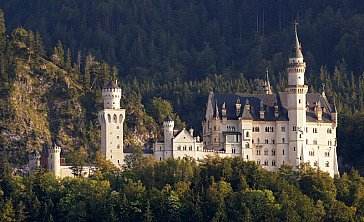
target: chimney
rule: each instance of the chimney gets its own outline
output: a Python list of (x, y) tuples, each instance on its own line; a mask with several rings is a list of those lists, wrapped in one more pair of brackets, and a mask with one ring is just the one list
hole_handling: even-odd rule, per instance
[(222, 114), (222, 119), (225, 120), (227, 119), (226, 115), (227, 109), (226, 111), (226, 106), (225, 101), (222, 106), (221, 112)]
[(240, 98), (238, 98), (236, 104), (235, 103), (236, 111), (236, 116), (239, 117), (241, 112), (241, 109)]
[(262, 120), (264, 120), (265, 113), (263, 101), (261, 99), (260, 104), (260, 111), (259, 112), (261, 121)]
[(322, 121), (322, 109), (320, 99), (317, 104), (317, 110), (316, 108), (317, 112), (316, 110), (317, 119), (318, 121)]
[(195, 129), (191, 128), (189, 130), (190, 135), (193, 137), (193, 134), (194, 130)]

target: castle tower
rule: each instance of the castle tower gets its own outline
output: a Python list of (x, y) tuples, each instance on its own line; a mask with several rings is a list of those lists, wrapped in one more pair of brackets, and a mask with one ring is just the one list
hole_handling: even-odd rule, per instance
[(60, 177), (60, 158), (61, 148), (55, 144), (53, 144), (53, 146), (48, 149), (48, 168), (49, 172), (53, 173), (56, 177)]
[(29, 156), (29, 175), (33, 175), (36, 170), (40, 167), (40, 157), (41, 157), (39, 153), (35, 151), (33, 151)]
[(304, 162), (302, 154), (304, 150), (305, 144), (305, 134), (304, 134), (306, 127), (306, 95), (308, 90), (308, 86), (304, 82), (304, 76), (306, 65), (304, 61), (301, 49), (301, 45), (298, 39), (297, 28), (297, 24), (295, 24), (295, 37), (294, 42), (291, 53), (288, 63), (287, 67), (288, 75), (288, 86), (286, 90), (287, 94), (288, 106), (289, 130), (289, 149), (288, 153), (289, 157), (289, 162), (294, 166), (299, 166), (300, 163)]
[(112, 80), (102, 89), (102, 94), (104, 102), (104, 109), (98, 112), (98, 117), (101, 127), (101, 151), (105, 158), (111, 161), (115, 166), (120, 167), (124, 164), (123, 141), (123, 125), (125, 118), (125, 109), (121, 109), (120, 105), (121, 93), (121, 88), (116, 85)]
[(166, 159), (170, 157), (173, 157), (173, 146), (172, 142), (173, 136), (174, 123), (173, 119), (169, 116), (167, 116), (164, 121), (163, 123), (164, 131), (164, 139), (165, 149), (163, 155), (163, 159)]

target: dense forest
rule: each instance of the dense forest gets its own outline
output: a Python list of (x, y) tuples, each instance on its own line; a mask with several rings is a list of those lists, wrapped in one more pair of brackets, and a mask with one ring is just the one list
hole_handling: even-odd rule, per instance
[(14, 176), (6, 158), (2, 157), (0, 163), (0, 222), (15, 221), (149, 221), (252, 221), (256, 222), (267, 221), (329, 221), (362, 221), (364, 217), (364, 178), (355, 170), (345, 173), (340, 177), (332, 178), (327, 174), (302, 165), (301, 171), (293, 170), (290, 166), (284, 165), (275, 173), (266, 171), (252, 162), (247, 162), (240, 158), (225, 158), (211, 157), (198, 164), (191, 159), (158, 161), (148, 158), (143, 158), (139, 153), (128, 157), (126, 168), (122, 171), (115, 169), (111, 163), (104, 160), (101, 155), (97, 155), (95, 163), (98, 168), (90, 178), (66, 178), (61, 180), (57, 179), (51, 174), (39, 171), (31, 177), (18, 175)]
[[(364, 179), (359, 175), (364, 173), (364, 40), (364, 4), (356, 0), (256, 1), (151, 0), (53, 1), (0, 0), (0, 73), (0, 221), (172, 221), (364, 221)], [(286, 63), (292, 39), (292, 23), (295, 19), (299, 22), (299, 35), (307, 65), (306, 82), (312, 92), (322, 91), (325, 82), (325, 92), (330, 101), (335, 101), (339, 111), (338, 138), (338, 149), (341, 177), (334, 178), (303, 165), (298, 172), (285, 165), (275, 173), (265, 171), (251, 162), (245, 162), (238, 158), (230, 159), (210, 158), (199, 164), (187, 159), (156, 162), (140, 156), (140, 148), (160, 139), (162, 119), (169, 114), (176, 120), (177, 128), (193, 127), (200, 133), (208, 91), (233, 93), (259, 92), (265, 72), (268, 68), (274, 92), (284, 90), (287, 83)], [(99, 156), (100, 138), (96, 112), (102, 108), (101, 88), (111, 78), (120, 80), (123, 91), (122, 106), (127, 109), (124, 144), (137, 152), (129, 157), (123, 172), (116, 169)], [(96, 164), (97, 169), (90, 178), (69, 178), (58, 180), (48, 173), (40, 170), (31, 178), (23, 174), (21, 168), (28, 160), (28, 153), (50, 146), (54, 142), (60, 145), (71, 164), (80, 167), (87, 162)]]

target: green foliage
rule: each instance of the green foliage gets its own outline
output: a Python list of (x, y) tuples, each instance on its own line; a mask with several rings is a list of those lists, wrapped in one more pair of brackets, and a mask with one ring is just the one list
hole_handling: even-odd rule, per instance
[[(130, 221), (313, 221), (360, 221), (363, 217), (363, 201), (364, 179), (354, 170), (340, 178), (331, 178), (325, 173), (310, 169), (302, 170), (287, 177), (288, 168), (280, 169), (280, 173), (270, 172), (263, 170), (253, 162), (246, 162), (240, 158), (209, 158), (199, 165), (189, 159), (182, 160), (152, 161), (148, 158), (141, 158), (139, 163), (131, 166), (123, 171), (113, 170), (101, 163), (97, 164), (102, 169), (90, 178), (66, 178), (61, 180), (57, 179), (51, 174), (39, 171), (31, 177), (15, 175), (11, 177), (1, 176), (0, 191), (7, 191), (0, 194), (0, 215), (1, 221), (117, 221), (123, 220)], [(14, 189), (8, 189), (6, 184), (13, 184)], [(341, 190), (345, 185), (350, 188)], [(251, 178), (241, 179), (239, 183), (237, 178)]]

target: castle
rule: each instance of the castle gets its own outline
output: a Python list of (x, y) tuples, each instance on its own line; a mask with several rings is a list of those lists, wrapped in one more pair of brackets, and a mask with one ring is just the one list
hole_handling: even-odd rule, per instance
[[(288, 86), (284, 92), (273, 94), (267, 77), (262, 94), (227, 94), (210, 92), (207, 102), (205, 118), (202, 124), (203, 130), (203, 143), (198, 136), (193, 136), (193, 129), (181, 131), (175, 134), (173, 119), (169, 116), (163, 122), (164, 134), (164, 140), (153, 145), (153, 155), (156, 160), (164, 160), (170, 158), (193, 158), (199, 161), (210, 155), (218, 155), (222, 157), (240, 157), (247, 161), (253, 161), (270, 171), (275, 171), (283, 164), (290, 163), (294, 168), (306, 163), (328, 173), (332, 176), (339, 174), (336, 150), (336, 131), (338, 115), (335, 105), (330, 104), (324, 93), (308, 93), (308, 87), (304, 81), (306, 65), (304, 61), (296, 27), (294, 42), (287, 66), (288, 76)], [(98, 117), (101, 128), (101, 153), (116, 166), (121, 167), (124, 163), (123, 138), (123, 125), (125, 118), (125, 109), (120, 108), (121, 89), (111, 80), (102, 91), (104, 102), (104, 109), (98, 112)], [(49, 149), (48, 160), (48, 169), (58, 177), (69, 176), (69, 166), (61, 166), (60, 161), (60, 148), (55, 146)], [(38, 163), (39, 156), (31, 155), (29, 166), (34, 169)], [(92, 166), (85, 167), (86, 174), (91, 172)]]
[(173, 120), (167, 118), (164, 123), (164, 142), (156, 143), (154, 147), (154, 155), (157, 160), (163, 160), (170, 157), (175, 158), (192, 157), (198, 160), (215, 153), (222, 157), (241, 157), (247, 161), (254, 161), (259, 165), (268, 170), (273, 171), (279, 168), (283, 164), (290, 163), (293, 167), (297, 167), (303, 163), (307, 163), (328, 173), (332, 176), (339, 174), (336, 150), (336, 131), (338, 116), (335, 105), (330, 104), (324, 93), (308, 93), (308, 87), (304, 82), (304, 78), (306, 66), (301, 49), (296, 27), (295, 28), (295, 39), (287, 66), (288, 76), (288, 86), (284, 92), (273, 94), (268, 79), (265, 81), (263, 94), (227, 94), (210, 92), (207, 103), (205, 118), (202, 124), (203, 128), (203, 143), (196, 137), (189, 135), (184, 130), (174, 137), (173, 132)]

